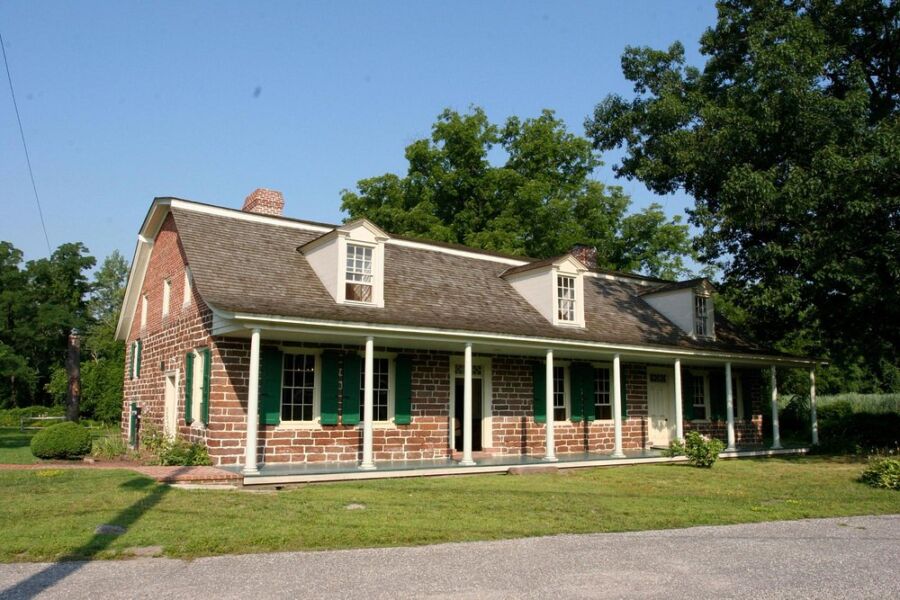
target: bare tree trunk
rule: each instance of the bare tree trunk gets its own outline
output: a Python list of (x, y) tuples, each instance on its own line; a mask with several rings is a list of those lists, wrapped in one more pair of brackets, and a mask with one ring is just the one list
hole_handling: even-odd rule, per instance
[(78, 421), (81, 389), (80, 382), (80, 339), (77, 331), (73, 329), (68, 338), (68, 348), (66, 364), (68, 379), (66, 414), (67, 421)]

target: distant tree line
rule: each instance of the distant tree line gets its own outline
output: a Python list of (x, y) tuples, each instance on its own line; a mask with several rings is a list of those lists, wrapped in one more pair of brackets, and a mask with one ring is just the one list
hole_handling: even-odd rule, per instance
[(89, 278), (96, 261), (81, 242), (60, 245), (50, 257), (24, 262), (22, 252), (8, 242), (0, 242), (0, 408), (63, 404), (67, 389), (65, 360), (68, 336), (74, 329), (82, 337), (81, 374), (82, 389), (81, 416), (106, 421), (114, 421), (120, 412), (124, 371), (124, 345), (113, 338), (129, 266), (120, 253), (114, 251)]

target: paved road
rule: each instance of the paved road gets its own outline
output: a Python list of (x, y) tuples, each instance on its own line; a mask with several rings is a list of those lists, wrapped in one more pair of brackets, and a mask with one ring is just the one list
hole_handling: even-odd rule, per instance
[(0, 598), (226, 598), (479, 598), (685, 598), (900, 598), (900, 515), (889, 516), (827, 519), (618, 534), (568, 535), (496, 542), (449, 544), (424, 547), (229, 556), (185, 561), (162, 559), (77, 563), (0, 565)]

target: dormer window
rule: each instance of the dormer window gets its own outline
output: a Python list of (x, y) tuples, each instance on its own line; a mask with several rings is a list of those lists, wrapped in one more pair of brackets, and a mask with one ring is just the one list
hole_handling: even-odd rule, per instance
[(572, 323), (576, 321), (576, 301), (575, 276), (557, 275), (557, 312), (559, 321)]
[(351, 301), (369, 303), (373, 302), (373, 287), (372, 283), (373, 271), (373, 248), (355, 244), (347, 243), (345, 286), (345, 299)]
[(697, 294), (694, 298), (694, 327), (695, 335), (702, 337), (707, 337), (710, 335), (709, 330), (709, 316), (708, 303), (709, 297)]
[(384, 307), (385, 244), (390, 239), (383, 231), (364, 218), (341, 226), (305, 244), (298, 249), (303, 255), (322, 283), (337, 303), (359, 306)]

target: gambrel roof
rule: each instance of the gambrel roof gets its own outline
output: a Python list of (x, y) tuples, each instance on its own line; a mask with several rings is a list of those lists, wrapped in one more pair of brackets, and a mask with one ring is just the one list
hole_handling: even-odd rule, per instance
[(585, 327), (558, 327), (550, 323), (501, 276), (510, 269), (527, 270), (540, 262), (448, 244), (438, 244), (392, 235), (385, 245), (384, 307), (357, 306), (336, 303), (298, 248), (328, 232), (336, 226), (279, 217), (265, 216), (175, 199), (157, 199), (173, 216), (198, 294), (215, 310), (233, 313), (302, 318), (365, 324), (379, 324), (503, 334), (541, 338), (754, 354), (777, 354), (744, 341), (723, 321), (717, 324), (716, 340), (691, 338), (641, 298), (641, 293), (665, 283), (639, 276), (630, 277), (599, 270), (590, 270), (584, 277)]

